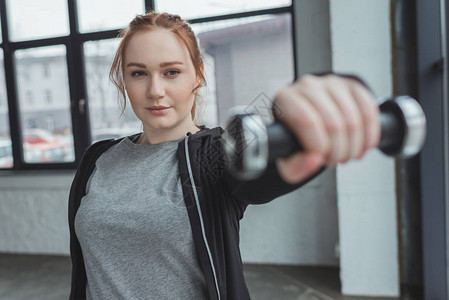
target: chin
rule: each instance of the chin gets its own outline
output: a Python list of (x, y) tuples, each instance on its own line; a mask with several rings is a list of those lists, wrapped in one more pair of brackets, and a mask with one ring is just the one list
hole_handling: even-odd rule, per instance
[(147, 127), (156, 130), (168, 130), (173, 128), (174, 126), (174, 124), (172, 124), (160, 123), (152, 122), (150, 123), (143, 124), (147, 126)]

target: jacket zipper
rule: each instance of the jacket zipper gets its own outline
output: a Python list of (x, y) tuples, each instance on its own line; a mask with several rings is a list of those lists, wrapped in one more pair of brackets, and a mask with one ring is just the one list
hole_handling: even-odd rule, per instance
[(189, 139), (188, 135), (185, 139), (185, 153), (189, 175), (193, 192), (194, 195), (200, 221), (203, 240), (207, 250), (208, 256), (212, 269), (214, 277), (215, 284), (216, 290), (218, 297), (219, 300), (221, 299), (220, 294), (217, 277), (215, 267), (212, 258), (211, 252), (208, 244), (207, 241), (204, 224), (202, 216), (200, 204), (194, 180), (193, 175), (191, 168), (189, 153), (188, 146), (188, 137)]

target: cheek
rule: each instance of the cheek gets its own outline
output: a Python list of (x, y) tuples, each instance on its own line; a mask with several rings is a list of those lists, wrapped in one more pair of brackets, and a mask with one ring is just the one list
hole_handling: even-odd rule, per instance
[(194, 95), (192, 92), (195, 86), (187, 82), (180, 82), (178, 83), (173, 85), (172, 90), (172, 94), (174, 99), (175, 97), (179, 101), (186, 104), (187, 105), (194, 99)]
[(138, 101), (139, 101), (140, 98), (142, 98), (142, 93), (145, 93), (145, 88), (141, 85), (143, 84), (132, 83), (128, 83), (127, 85), (125, 81), (125, 86), (126, 92), (131, 103)]

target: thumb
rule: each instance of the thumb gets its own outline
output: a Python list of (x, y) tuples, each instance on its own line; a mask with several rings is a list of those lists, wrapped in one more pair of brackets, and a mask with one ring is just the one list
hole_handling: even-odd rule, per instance
[(324, 159), (322, 155), (315, 152), (298, 152), (284, 158), (280, 158), (276, 159), (276, 164), (278, 172), (284, 181), (290, 184), (295, 184), (300, 182), (304, 180), (315, 173), (324, 163)]

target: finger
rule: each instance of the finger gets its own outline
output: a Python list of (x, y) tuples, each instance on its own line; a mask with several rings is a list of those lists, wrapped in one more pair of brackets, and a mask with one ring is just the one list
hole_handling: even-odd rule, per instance
[(298, 139), (306, 152), (309, 151), (313, 151), (323, 153), (327, 152), (330, 147), (328, 135), (319, 113), (304, 97), (293, 88), (289, 87), (279, 92), (274, 100), (278, 110), (282, 112), (279, 118), (280, 121), (285, 124)]
[(341, 114), (347, 135), (347, 151), (344, 157), (338, 162), (345, 162), (352, 158), (358, 157), (364, 151), (364, 134), (365, 132), (361, 114), (357, 102), (354, 98), (348, 86), (348, 80), (340, 78), (336, 76), (330, 76), (326, 79), (328, 84), (326, 85), (328, 93), (330, 94), (337, 106)]
[(365, 136), (364, 141), (363, 152), (371, 148), (375, 147), (379, 144), (381, 132), (380, 121), (380, 114), (379, 107), (374, 97), (370, 91), (361, 84), (356, 82), (350, 86), (351, 93), (355, 99), (362, 116), (362, 121), (364, 124)]
[(301, 87), (301, 92), (320, 114), (320, 116), (325, 125), (330, 143), (330, 147), (328, 152), (324, 153), (326, 157), (326, 165), (331, 166), (348, 157), (348, 138), (345, 129), (344, 121), (338, 107), (326, 90), (325, 85), (321, 84), (312, 84), (308, 83)]
[(279, 158), (276, 160), (276, 164), (279, 174), (284, 181), (291, 184), (299, 183), (309, 177), (319, 169), (323, 164), (323, 157), (321, 154), (313, 152), (297, 152), (285, 158)]

